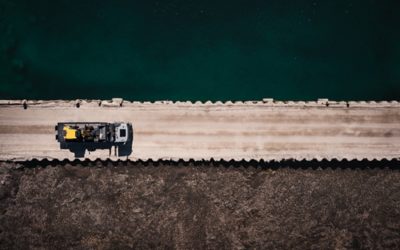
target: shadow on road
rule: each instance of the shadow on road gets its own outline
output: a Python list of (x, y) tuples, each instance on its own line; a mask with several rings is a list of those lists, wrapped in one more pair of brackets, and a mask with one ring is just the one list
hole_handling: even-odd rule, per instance
[(60, 145), (60, 149), (67, 149), (71, 151), (74, 155), (76, 158), (80, 158), (85, 157), (85, 154), (87, 150), (90, 155), (90, 152), (93, 152), (97, 150), (104, 150), (108, 149), (109, 151), (109, 156), (114, 155), (120, 157), (128, 156), (132, 153), (133, 135), (130, 135), (129, 141), (124, 144), (120, 143), (84, 143), (80, 142), (66, 143), (61, 143)]

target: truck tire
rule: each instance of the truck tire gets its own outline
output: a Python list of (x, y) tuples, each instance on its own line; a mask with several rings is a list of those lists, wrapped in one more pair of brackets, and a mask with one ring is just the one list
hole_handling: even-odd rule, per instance
[(58, 142), (58, 135), (55, 135), (55, 138)]
[(58, 130), (58, 126), (56, 124), (55, 129), (56, 132)]

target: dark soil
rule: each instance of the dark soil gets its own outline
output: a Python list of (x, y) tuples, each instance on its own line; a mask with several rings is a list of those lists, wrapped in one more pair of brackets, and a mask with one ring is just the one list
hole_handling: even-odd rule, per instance
[(172, 166), (164, 164), (121, 163), (116, 166), (109, 164), (90, 166), (63, 164), (55, 166), (33, 166), (17, 169), (15, 164), (2, 162), (0, 168), (0, 249), (63, 249), (67, 248), (86, 249), (164, 248), (179, 249), (230, 249), (234, 248), (323, 249), (400, 249), (400, 171), (392, 168), (338, 169), (288, 168), (270, 169), (241, 166), (229, 167), (200, 164), (196, 166)]

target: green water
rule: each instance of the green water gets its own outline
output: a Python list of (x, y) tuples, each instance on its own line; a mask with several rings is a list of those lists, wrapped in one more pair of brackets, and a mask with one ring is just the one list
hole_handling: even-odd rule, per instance
[(283, 0), (271, 1), (199, 0), (141, 1), (115, 0), (111, 1), (35, 0), (0, 0), (0, 99), (24, 98), (29, 99), (65, 99), (88, 98), (105, 99), (120, 97), (131, 100), (250, 100), (268, 97), (284, 100), (312, 100), (322, 97), (339, 100), (400, 100), (400, 1), (369, 0), (347, 1), (343, 0), (327, 1)]

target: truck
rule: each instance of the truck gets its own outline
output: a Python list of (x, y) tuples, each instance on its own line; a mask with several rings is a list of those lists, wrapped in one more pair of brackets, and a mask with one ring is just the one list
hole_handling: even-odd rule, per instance
[(133, 129), (131, 123), (119, 122), (110, 123), (104, 122), (58, 122), (55, 127), (56, 135), (56, 140), (63, 146), (84, 144), (87, 145), (98, 146), (100, 147), (106, 145), (124, 145), (132, 142), (133, 136)]

